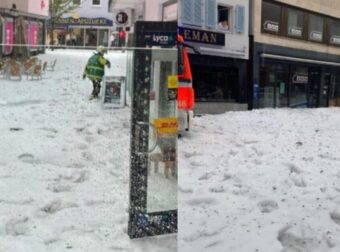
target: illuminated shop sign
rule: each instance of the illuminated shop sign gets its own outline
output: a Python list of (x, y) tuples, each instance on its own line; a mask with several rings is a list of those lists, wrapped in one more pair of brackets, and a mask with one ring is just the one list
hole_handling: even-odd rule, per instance
[(271, 32), (273, 32), (278, 33), (279, 31), (279, 23), (277, 22), (267, 20), (267, 21), (264, 22), (263, 27), (264, 25), (264, 30)]
[(54, 19), (54, 23), (58, 25), (84, 25), (103, 26), (112, 26), (112, 20), (107, 19), (103, 18), (80, 18), (76, 19), (71, 17), (67, 18), (58, 18)]
[(209, 44), (214, 45), (225, 46), (225, 35), (226, 34), (207, 31), (191, 29), (182, 27), (178, 27), (178, 31), (183, 37), (185, 42), (186, 41), (200, 43)]
[(152, 33), (146, 32), (145, 35), (145, 40), (148, 45), (155, 46), (175, 46), (176, 42), (177, 33), (173, 32), (150, 32)]

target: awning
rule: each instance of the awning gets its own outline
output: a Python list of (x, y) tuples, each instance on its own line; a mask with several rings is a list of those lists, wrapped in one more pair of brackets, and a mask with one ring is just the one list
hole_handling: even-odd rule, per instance
[(274, 59), (290, 61), (307, 63), (323, 65), (335, 66), (339, 66), (340, 68), (340, 63), (336, 62), (329, 61), (325, 61), (309, 59), (294, 57), (278, 55), (273, 54), (261, 53), (260, 56), (262, 58)]

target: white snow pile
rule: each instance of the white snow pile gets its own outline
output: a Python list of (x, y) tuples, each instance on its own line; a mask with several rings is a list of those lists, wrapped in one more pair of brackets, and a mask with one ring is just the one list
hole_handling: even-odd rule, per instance
[[(92, 52), (87, 51), (57, 50), (38, 57), (44, 60), (58, 59), (55, 72), (47, 72), (40, 81), (25, 80), (15, 81), (0, 79), (0, 252), (61, 252), (65, 251), (86, 252), (92, 251), (151, 252), (257, 252), (339, 252), (340, 246), (340, 109), (335, 108), (294, 110), (290, 109), (268, 109), (245, 112), (231, 112), (220, 115), (205, 115), (195, 118), (195, 127), (189, 134), (179, 140), (179, 234), (130, 241), (127, 234), (128, 210), (130, 109), (103, 109), (101, 101), (88, 99), (92, 88), (90, 81), (81, 79), (84, 66)], [(126, 57), (124, 53), (110, 52), (111, 72), (122, 76), (126, 71)]]
[(179, 230), (178, 241), (179, 251), (188, 252), (204, 251), (225, 252), (256, 252), (336, 252), (340, 250), (340, 108), (326, 108), (324, 109), (267, 109), (248, 112), (231, 112), (215, 116), (209, 115), (195, 118), (195, 126), (191, 134), (180, 141), (179, 196)]
[[(55, 72), (47, 72), (40, 81), (26, 80), (25, 75), (22, 81), (17, 81), (0, 79), (0, 252), (51, 252), (74, 251), (78, 252), (133, 251), (177, 251), (176, 235), (148, 239), (130, 240), (127, 234), (129, 189), (129, 154), (130, 108), (110, 110), (103, 108), (100, 100), (88, 101), (93, 86), (89, 80), (82, 80), (82, 75), (85, 64), (92, 51), (71, 51), (57, 50), (38, 57), (44, 61), (57, 60)], [(116, 75), (126, 74), (126, 53), (112, 52), (108, 56), (111, 61), (111, 71)]]

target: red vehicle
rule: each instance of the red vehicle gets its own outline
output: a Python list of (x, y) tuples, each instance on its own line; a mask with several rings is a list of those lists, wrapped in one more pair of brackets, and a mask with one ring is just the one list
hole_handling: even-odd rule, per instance
[(192, 76), (190, 64), (187, 49), (188, 46), (184, 43), (184, 39), (181, 35), (177, 35), (178, 55), (178, 107), (179, 129), (180, 132), (189, 131), (192, 126), (193, 116), (193, 109), (195, 104), (195, 100), (194, 91), (192, 84)]

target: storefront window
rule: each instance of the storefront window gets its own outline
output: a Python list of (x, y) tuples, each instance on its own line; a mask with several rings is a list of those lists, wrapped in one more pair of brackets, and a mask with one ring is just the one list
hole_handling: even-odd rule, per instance
[(258, 92), (259, 106), (260, 108), (273, 107), (274, 107), (275, 91), (276, 76), (275, 73), (275, 65), (273, 64), (264, 65), (266, 66), (261, 67), (260, 72), (259, 93)]
[(307, 107), (307, 97), (308, 77), (308, 68), (306, 67), (292, 67), (291, 72), (291, 76), (290, 97), (290, 107)]
[(104, 29), (106, 30), (99, 30), (98, 46), (99, 45), (108, 46), (108, 41), (109, 39), (108, 34), (108, 30)]
[(99, 4), (100, 6), (100, 0), (92, 0), (92, 5), (98, 6)]
[(262, 6), (262, 30), (265, 32), (279, 34), (280, 30), (281, 12), (281, 6), (277, 5), (273, 3), (263, 1)]
[(313, 14), (309, 14), (309, 34), (308, 36), (309, 40), (320, 42), (324, 41), (323, 40), (323, 34), (324, 18), (321, 16)]
[(95, 29), (86, 29), (85, 41), (85, 45), (88, 46), (95, 46), (93, 47), (97, 46), (97, 30)]
[(11, 53), (12, 53), (14, 40), (14, 24), (13, 19), (5, 19), (5, 34), (4, 32), (5, 39), (5, 45), (3, 49), (4, 54), (7, 55)]
[(69, 44), (75, 46), (83, 46), (84, 44), (84, 29), (78, 28), (73, 28), (69, 30), (68, 43)]
[(287, 34), (290, 36), (301, 38), (303, 37), (304, 18), (304, 12), (302, 11), (289, 8), (287, 9), (288, 13), (288, 19)]
[(329, 23), (330, 41), (331, 44), (340, 45), (340, 21), (336, 20), (330, 20)]
[(218, 101), (231, 102), (235, 102), (236, 100), (238, 85), (239, 81), (238, 76), (238, 69), (232, 67), (228, 68), (211, 68), (213, 69), (201, 66), (196, 66), (193, 70), (194, 87), (197, 101), (212, 101), (220, 102)]
[(336, 106), (340, 107), (340, 75), (338, 72), (337, 74), (333, 74), (331, 77), (329, 100), (329, 106)]

